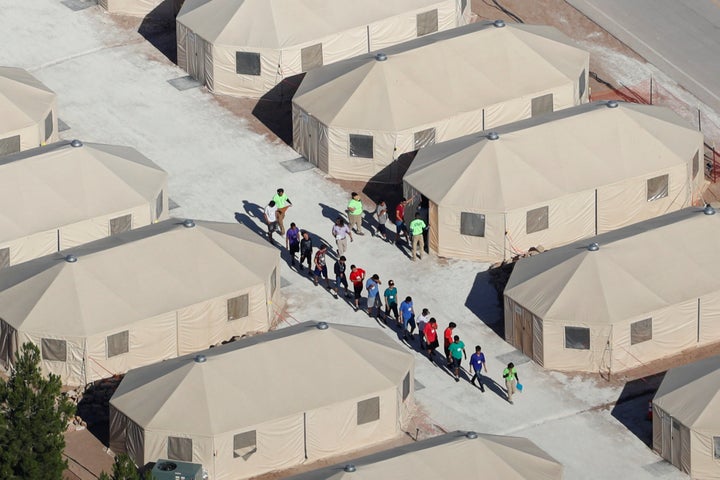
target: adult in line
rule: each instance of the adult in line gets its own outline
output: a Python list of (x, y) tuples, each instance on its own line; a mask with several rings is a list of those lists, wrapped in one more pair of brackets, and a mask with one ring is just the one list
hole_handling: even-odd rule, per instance
[(350, 298), (351, 296), (348, 289), (348, 283), (346, 275), (346, 256), (340, 256), (338, 260), (335, 262), (334, 266), (335, 282), (334, 297), (338, 298), (340, 291), (341, 284), (344, 288), (344, 293), (346, 298)]
[(370, 279), (367, 279), (366, 286), (368, 297), (367, 305), (368, 311), (368, 315), (372, 318), (377, 318), (380, 313), (380, 309), (382, 305), (379, 294), (379, 289), (382, 282), (381, 282), (378, 274), (373, 274)]
[(398, 308), (397, 299), (397, 288), (396, 288), (393, 280), (390, 280), (387, 287), (384, 292), (385, 308), (385, 323), (387, 323), (387, 319), (392, 311), (393, 315), (394, 313), (394, 318), (397, 323), (399, 320)]
[(426, 224), (419, 213), (416, 213), (414, 220), (410, 224), (410, 230), (412, 237), (412, 260), (415, 261), (417, 257), (416, 250), (419, 254), (420, 259), (422, 259), (425, 245), (424, 244), (424, 233), (427, 228)]
[(299, 266), (301, 272), (304, 268), (303, 263), (305, 260), (307, 263), (309, 273), (312, 271), (311, 262), (313, 257), (312, 253), (313, 249), (313, 245), (312, 240), (308, 232), (303, 230), (301, 233), (302, 237), (300, 241), (300, 253)]
[[(400, 312), (402, 317), (403, 333), (403, 337), (404, 339), (412, 340), (413, 338), (413, 333), (416, 327), (414, 308), (412, 298), (408, 295), (405, 300), (400, 305)], [(411, 327), (409, 337), (408, 339), (408, 335), (407, 328), (409, 324)]]
[(378, 224), (378, 232), (383, 240), (387, 241), (387, 236), (386, 225), (388, 218), (387, 207), (385, 201), (381, 199), (378, 203), (374, 214), (377, 220)]
[(483, 393), (485, 390), (482, 381), (482, 377), (481, 373), (483, 369), (487, 373), (486, 361), (485, 356), (480, 346), (479, 345), (475, 347), (475, 353), (472, 354), (470, 358), (470, 366), (471, 370), (474, 374), (470, 382), (474, 385), (475, 380), (477, 380), (479, 388)]
[(285, 193), (283, 188), (278, 188), (276, 192), (277, 192), (273, 199), (278, 209), (277, 213), (277, 217), (278, 225), (280, 229), (280, 234), (285, 234), (284, 223), (283, 223), (286, 213), (287, 209), (292, 206), (292, 203), (288, 197)]
[(294, 222), (290, 224), (290, 228), (286, 232), (286, 249), (288, 250), (291, 260), (291, 267), (294, 267), (296, 262), (296, 255), (300, 250), (300, 246), (301, 238), (300, 231)]
[(356, 192), (352, 192), (351, 199), (348, 204), (347, 208), (349, 221), (351, 229), (355, 228), (357, 235), (365, 235), (362, 231), (362, 220), (364, 212), (363, 206), (359, 194)]
[(454, 322), (450, 322), (448, 326), (444, 332), (444, 351), (448, 367), (452, 362), (450, 352), (450, 346), (453, 342), (453, 330), (458, 326)]
[(349, 276), (350, 281), (353, 283), (354, 299), (354, 310), (358, 311), (363, 288), (363, 283), (365, 276), (366, 272), (362, 269), (355, 266), (356, 265), (351, 265), (351, 272)]
[(319, 278), (322, 277), (325, 279), (326, 286), (329, 290), (331, 288), (328, 276), (328, 271), (326, 263), (326, 258), (327, 246), (323, 243), (319, 248), (315, 255), (314, 261), (315, 265), (313, 281), (316, 286), (318, 285)]
[(431, 318), (426, 324), (423, 331), (423, 334), (425, 338), (425, 343), (427, 351), (428, 358), (432, 363), (435, 353), (435, 351), (439, 346), (437, 330), (437, 322), (435, 318)]
[(455, 381), (459, 383), (459, 373), (460, 367), (463, 357), (463, 355), (467, 361), (467, 356), (465, 350), (465, 344), (461, 341), (459, 336), (455, 334), (454, 340), (450, 347), (451, 356), (453, 361), (453, 366)]
[(401, 237), (404, 237), (405, 241), (410, 244), (406, 225), (404, 219), (406, 206), (412, 201), (413, 197), (409, 200), (403, 197), (400, 203), (396, 206), (395, 213), (395, 223), (396, 229), (395, 244), (397, 245), (399, 242)]
[(506, 389), (507, 393), (507, 399), (510, 404), (514, 403), (512, 399), (513, 394), (516, 393), (516, 386), (519, 379), (517, 372), (517, 370), (511, 361), (504, 370), (502, 375), (505, 380)]
[(273, 233), (278, 229), (277, 214), (277, 207), (275, 201), (270, 201), (268, 205), (264, 208), (264, 218), (267, 225), (268, 235), (268, 240), (273, 244)]
[(332, 228), (331, 234), (335, 238), (336, 242), (338, 255), (343, 256), (347, 249), (347, 238), (349, 237), (351, 242), (353, 241), (352, 234), (350, 229), (341, 216), (335, 219), (335, 223)]

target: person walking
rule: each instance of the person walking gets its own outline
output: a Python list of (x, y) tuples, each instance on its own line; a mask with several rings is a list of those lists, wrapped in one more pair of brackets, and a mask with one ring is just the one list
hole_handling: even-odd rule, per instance
[(288, 250), (291, 260), (291, 267), (294, 267), (296, 262), (296, 255), (300, 250), (300, 246), (301, 238), (300, 231), (294, 222), (290, 224), (290, 228), (286, 232), (286, 249)]
[(504, 370), (502, 375), (505, 380), (506, 389), (507, 393), (507, 399), (510, 404), (514, 403), (512, 399), (513, 394), (517, 392), (516, 387), (519, 380), (516, 368), (511, 361)]
[(400, 203), (396, 206), (395, 213), (395, 223), (396, 229), (395, 244), (399, 243), (401, 237), (404, 237), (405, 241), (410, 244), (406, 225), (404, 220), (406, 207), (414, 198), (414, 196), (409, 200), (403, 197)]
[(470, 364), (471, 370), (474, 374), (470, 382), (474, 385), (475, 380), (479, 381), (478, 382), (479, 389), (483, 392), (485, 391), (482, 381), (482, 377), (481, 373), (483, 369), (487, 373), (486, 363), (485, 356), (482, 352), (481, 348), (479, 345), (475, 347), (475, 353), (472, 354), (470, 358)]
[(410, 231), (412, 235), (412, 260), (416, 261), (416, 250), (419, 254), (421, 260), (422, 259), (424, 250), (424, 232), (427, 228), (426, 223), (422, 219), (419, 213), (416, 213), (415, 218), (410, 224)]
[(448, 366), (450, 366), (452, 362), (450, 351), (450, 346), (453, 342), (453, 330), (458, 326), (454, 322), (450, 322), (448, 326), (444, 332), (444, 351)]
[(267, 225), (268, 233), (268, 240), (273, 244), (273, 233), (277, 230), (278, 226), (277, 217), (277, 207), (275, 201), (270, 201), (268, 205), (264, 208), (264, 218)]
[(325, 257), (327, 250), (327, 245), (322, 244), (319, 248), (315, 255), (314, 260), (315, 265), (313, 281), (316, 286), (318, 285), (319, 279), (322, 276), (325, 280), (326, 286), (329, 290), (331, 288), (328, 276), (328, 271)]
[(356, 192), (352, 192), (351, 199), (348, 204), (347, 208), (349, 221), (351, 229), (354, 227), (356, 231), (357, 235), (365, 235), (362, 231), (362, 220), (364, 212), (362, 202), (358, 193)]
[(299, 267), (301, 272), (304, 269), (303, 262), (307, 260), (308, 270), (310, 273), (312, 269), (311, 266), (313, 246), (312, 241), (310, 237), (309, 232), (303, 230), (301, 233), (300, 248), (300, 252)]
[(403, 327), (403, 338), (408, 339), (408, 335), (407, 328), (409, 324), (411, 328), (409, 336), (409, 340), (413, 340), (413, 333), (416, 327), (413, 303), (411, 296), (407, 296), (405, 300), (400, 305), (400, 312), (402, 317)]
[(423, 308), (420, 316), (416, 317), (416, 323), (417, 323), (420, 341), (420, 346), (421, 350), (425, 349), (424, 336), (424, 329), (428, 322), (430, 317), (429, 318), (430, 313), (429, 309)]
[(283, 188), (277, 188), (276, 194), (273, 198), (273, 202), (274, 201), (278, 210), (277, 213), (277, 219), (280, 230), (281, 235), (285, 233), (284, 223), (283, 223), (286, 213), (287, 209), (292, 206), (292, 203), (288, 197), (285, 193)]
[(356, 265), (351, 265), (351, 272), (349, 276), (350, 281), (353, 283), (354, 297), (354, 310), (357, 311), (359, 310), (359, 305), (363, 288), (363, 283), (365, 276), (366, 272), (362, 269), (355, 266)]
[(385, 323), (387, 323), (387, 319), (391, 311), (394, 315), (395, 322), (399, 321), (398, 307), (397, 302), (397, 288), (396, 288), (393, 280), (389, 280), (388, 285), (384, 292), (385, 308)]
[(467, 356), (465, 350), (465, 344), (461, 341), (459, 336), (455, 334), (453, 343), (450, 346), (450, 350), (453, 363), (453, 367), (455, 379), (456, 382), (459, 382), (459, 372), (463, 356), (467, 359)]
[(386, 241), (387, 240), (386, 225), (388, 218), (387, 207), (385, 201), (381, 199), (378, 203), (376, 207), (375, 214), (378, 224), (378, 232), (382, 239)]
[(347, 238), (349, 237), (351, 242), (353, 241), (352, 234), (350, 229), (342, 217), (337, 217), (331, 232), (336, 241), (338, 255), (343, 256), (347, 249)]
[(380, 313), (380, 309), (382, 305), (379, 294), (379, 289), (382, 282), (381, 282), (378, 274), (373, 274), (371, 278), (367, 280), (366, 287), (368, 294), (367, 309), (368, 307), (368, 315), (372, 318), (377, 318)]
[(340, 293), (340, 286), (342, 285), (344, 288), (344, 293), (346, 298), (349, 298), (351, 296), (348, 290), (348, 283), (346, 275), (346, 256), (340, 256), (338, 260), (335, 262), (334, 266), (335, 282), (334, 297), (337, 298)]
[(434, 357), (436, 348), (439, 346), (437, 330), (437, 322), (435, 318), (431, 318), (426, 324), (423, 330), (423, 332), (425, 339), (425, 343), (427, 351), (428, 358), (432, 363)]

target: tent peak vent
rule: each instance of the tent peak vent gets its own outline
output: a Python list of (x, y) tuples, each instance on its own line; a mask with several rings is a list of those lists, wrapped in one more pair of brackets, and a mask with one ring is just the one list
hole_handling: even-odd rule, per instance
[(194, 357), (194, 362), (197, 363), (205, 363), (206, 361), (207, 360), (205, 355), (199, 354)]
[(195, 227), (195, 222), (191, 219), (187, 219), (182, 222), (182, 225), (187, 228), (191, 228)]
[(600, 248), (599, 244), (596, 242), (592, 242), (587, 246), (587, 250), (590, 251), (598, 251)]
[(706, 215), (714, 215), (716, 212), (714, 208), (709, 204), (706, 204), (706, 205), (703, 210), (703, 213)]
[(606, 105), (608, 108), (616, 108), (620, 105), (619, 104), (618, 102), (614, 100), (611, 100), (607, 102)]
[(503, 20), (499, 19), (493, 22), (493, 25), (497, 28), (502, 28), (506, 26), (506, 24)]
[(376, 62), (377, 61), (383, 62), (381, 61), (386, 61), (388, 57), (387, 56), (385, 53), (380, 52), (375, 55)]
[(70, 145), (75, 148), (82, 147), (83, 145), (82, 141), (78, 140), (79, 139), (75, 139), (70, 142)]
[(65, 261), (69, 263), (73, 263), (77, 262), (78, 258), (74, 255), (70, 254), (66, 256), (65, 257)]
[(348, 473), (351, 473), (356, 472), (356, 466), (352, 464), (348, 464), (344, 466), (343, 470)]
[(317, 323), (316, 328), (320, 330), (326, 330), (330, 327), (329, 326), (326, 322), (322, 321)]
[(500, 138), (498, 133), (493, 131), (492, 131), (487, 134), (487, 138), (490, 140), (497, 140)]
[(478, 434), (477, 433), (473, 431), (470, 431), (465, 434), (466, 438), (471, 439), (476, 439), (478, 438)]

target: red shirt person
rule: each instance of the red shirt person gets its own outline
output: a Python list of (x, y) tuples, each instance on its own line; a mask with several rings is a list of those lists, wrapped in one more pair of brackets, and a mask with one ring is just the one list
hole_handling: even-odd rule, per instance
[(448, 326), (444, 332), (444, 351), (447, 361), (448, 365), (450, 365), (452, 361), (450, 354), (450, 346), (454, 341), (453, 334), (453, 330), (458, 326), (454, 322), (450, 322)]
[(431, 318), (426, 324), (423, 330), (424, 335), (427, 349), (428, 358), (432, 363), (435, 351), (435, 350), (439, 345), (437, 333), (437, 322), (435, 318)]
[(354, 310), (357, 311), (359, 310), (359, 303), (363, 289), (364, 285), (363, 283), (366, 273), (363, 269), (359, 268), (354, 265), (351, 265), (351, 271), (349, 275), (349, 279), (352, 283), (354, 292)]

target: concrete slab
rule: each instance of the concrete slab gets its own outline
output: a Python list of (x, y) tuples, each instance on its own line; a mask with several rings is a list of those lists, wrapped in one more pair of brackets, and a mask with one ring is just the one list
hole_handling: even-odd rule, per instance
[(60, 3), (64, 5), (73, 11), (79, 11), (97, 5), (97, 1), (87, 0), (62, 0)]
[(200, 86), (200, 82), (188, 75), (168, 80), (168, 83), (180, 91), (189, 90), (187, 89), (196, 88)]
[(314, 165), (309, 162), (308, 160), (303, 157), (299, 157), (294, 159), (288, 160), (281, 162), (282, 166), (292, 173), (296, 173), (314, 168)]

